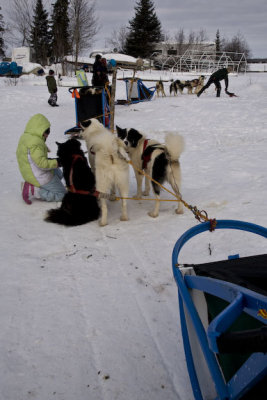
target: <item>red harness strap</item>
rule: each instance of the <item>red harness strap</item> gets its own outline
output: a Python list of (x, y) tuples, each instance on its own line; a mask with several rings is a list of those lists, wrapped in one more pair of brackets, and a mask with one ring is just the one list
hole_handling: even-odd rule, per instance
[(143, 149), (142, 158), (143, 162), (142, 165), (142, 169), (146, 169), (147, 165), (151, 158), (151, 153), (149, 154), (144, 156), (144, 153), (148, 143), (149, 139), (146, 139), (144, 142)]
[(93, 146), (91, 146), (89, 151), (90, 151), (91, 154), (95, 155), (95, 152), (93, 150)]
[(86, 195), (90, 194), (93, 196), (97, 197), (99, 196), (99, 192), (95, 190), (94, 191), (94, 192), (89, 191), (81, 190), (76, 189), (73, 182), (73, 166), (77, 159), (81, 159), (84, 160), (84, 157), (80, 155), (76, 154), (74, 154), (70, 171), (70, 175), (69, 178), (70, 184), (68, 188), (68, 191), (73, 192), (71, 193), (82, 194)]

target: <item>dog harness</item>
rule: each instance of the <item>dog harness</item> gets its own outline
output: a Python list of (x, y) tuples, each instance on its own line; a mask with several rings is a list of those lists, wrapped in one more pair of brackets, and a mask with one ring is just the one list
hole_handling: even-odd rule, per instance
[(71, 166), (69, 180), (70, 184), (68, 188), (68, 191), (72, 193), (88, 195), (89, 194), (93, 196), (98, 197), (99, 196), (99, 192), (95, 190), (93, 191), (80, 190), (75, 188), (73, 181), (73, 167), (78, 158), (84, 160), (84, 157), (82, 155), (74, 154), (72, 158), (72, 164)]
[(162, 150), (166, 150), (165, 149), (162, 145), (158, 144), (148, 145), (149, 139), (147, 139), (144, 141), (143, 150), (142, 157), (141, 157), (143, 162), (142, 165), (142, 169), (146, 169), (147, 167), (147, 165), (151, 159), (152, 154), (154, 150), (158, 149)]
[(145, 154), (144, 154), (147, 147), (147, 146), (149, 139), (147, 139), (144, 141), (142, 157), (143, 162), (142, 165), (142, 169), (146, 169), (147, 165), (151, 158), (151, 154), (153, 153)]

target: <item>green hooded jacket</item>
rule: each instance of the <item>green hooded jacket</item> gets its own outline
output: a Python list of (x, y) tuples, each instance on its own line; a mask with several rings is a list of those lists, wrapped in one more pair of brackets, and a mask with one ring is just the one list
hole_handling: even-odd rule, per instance
[(88, 86), (88, 82), (86, 74), (84, 70), (82, 69), (78, 70), (77, 70), (75, 74), (77, 78), (78, 84), (78, 86)]
[(54, 169), (57, 168), (58, 164), (56, 159), (48, 159), (47, 156), (48, 151), (43, 134), (50, 127), (50, 123), (44, 115), (40, 114), (35, 114), (28, 122), (24, 132), (20, 138), (17, 149), (16, 154), (19, 167), (22, 176), (25, 181), (30, 183), (35, 186), (39, 187), (49, 182), (54, 177)]

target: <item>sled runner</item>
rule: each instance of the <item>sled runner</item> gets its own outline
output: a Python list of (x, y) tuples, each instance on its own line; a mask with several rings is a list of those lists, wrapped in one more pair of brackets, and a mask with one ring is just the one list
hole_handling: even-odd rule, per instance
[[(237, 255), (228, 257), (228, 260), (196, 265), (179, 265), (179, 254), (184, 244), (194, 236), (210, 229), (210, 223), (206, 222), (189, 229), (179, 238), (174, 247), (172, 257), (173, 274), (178, 288), (178, 292), (181, 327), (188, 371), (195, 400), (253, 400), (266, 398), (267, 365), (267, 254), (241, 258)], [(229, 220), (217, 220), (216, 229), (234, 229), (247, 231), (267, 238), (267, 229), (261, 226), (241, 221)]]
[(117, 104), (132, 104), (151, 100), (156, 90), (156, 87), (149, 87), (151, 88), (146, 87), (141, 79), (124, 79), (125, 85), (126, 83), (126, 88), (127, 100), (119, 100), (118, 99)]
[(70, 134), (73, 136), (79, 136), (81, 129), (80, 125), (82, 122), (92, 118), (97, 118), (105, 127), (109, 127), (110, 121), (109, 94), (109, 89), (105, 87), (80, 86), (78, 87), (72, 87), (68, 89), (75, 101), (76, 126), (73, 127), (64, 132), (66, 134)]

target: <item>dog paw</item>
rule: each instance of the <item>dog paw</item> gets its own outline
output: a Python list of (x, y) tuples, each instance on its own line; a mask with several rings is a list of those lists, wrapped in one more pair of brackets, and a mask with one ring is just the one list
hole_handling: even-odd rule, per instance
[(143, 196), (149, 196), (149, 191), (145, 191), (141, 194), (143, 194)]
[(133, 199), (141, 199), (142, 198), (142, 194), (138, 194), (138, 193), (134, 195), (133, 194)]
[(129, 220), (127, 216), (121, 216), (120, 219), (120, 221), (128, 221)]
[(100, 225), (102, 227), (107, 225), (107, 222), (105, 221), (100, 221), (99, 223), (99, 227)]
[(158, 216), (158, 214), (156, 214), (153, 212), (149, 212), (148, 215), (153, 218), (159, 217)]
[(116, 195), (117, 194), (113, 193), (109, 195), (109, 200), (111, 201), (115, 201), (116, 199)]
[(184, 212), (184, 210), (179, 208), (178, 207), (175, 211), (176, 214), (183, 214)]

